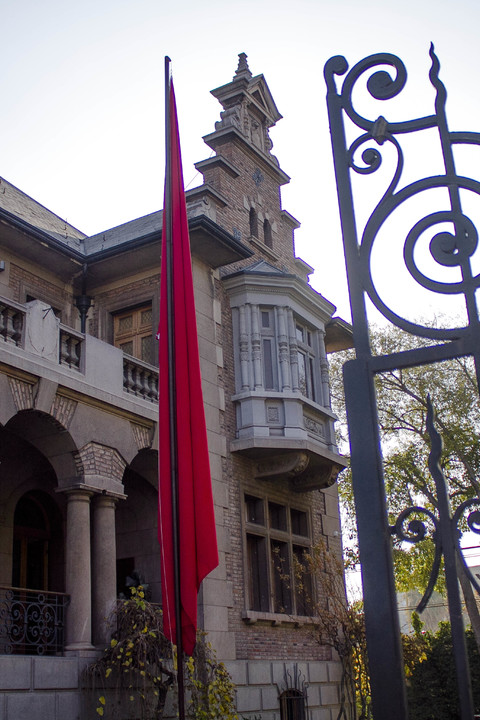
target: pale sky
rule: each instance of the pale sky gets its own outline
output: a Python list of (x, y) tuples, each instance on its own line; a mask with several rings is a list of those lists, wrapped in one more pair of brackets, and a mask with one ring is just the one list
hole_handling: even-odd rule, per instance
[(348, 319), (349, 311), (325, 102), (324, 64), (332, 55), (343, 54), (351, 66), (365, 56), (378, 52), (396, 53), (405, 62), (414, 92), (401, 120), (433, 112), (433, 95), (428, 82), (430, 40), (434, 42), (441, 64), (441, 76), (449, 95), (447, 110), (451, 130), (480, 130), (478, 89), (480, 5), (477, 1), (411, 0), (394, 3), (383, 0), (298, 0), (294, 3), (281, 0), (179, 2), (106, 0), (1, 0), (0, 46), (2, 55), (0, 67), (0, 175), (89, 235), (161, 208), (163, 200), (164, 153), (163, 58), (167, 53), (172, 59), (180, 126), (186, 186), (201, 184), (192, 164), (209, 156), (210, 150), (200, 138), (213, 130), (221, 108), (208, 91), (233, 79), (238, 53), (245, 52), (253, 75), (263, 73), (283, 118), (271, 132), (275, 154), (292, 180), (282, 191), (283, 207), (303, 224), (296, 234), (296, 253), (316, 268), (311, 284), (338, 306), (338, 313)]

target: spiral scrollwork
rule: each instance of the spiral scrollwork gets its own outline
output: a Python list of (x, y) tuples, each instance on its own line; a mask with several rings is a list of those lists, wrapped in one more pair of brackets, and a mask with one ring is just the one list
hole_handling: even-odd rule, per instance
[[(439, 531), (439, 520), (434, 513), (426, 508), (418, 506), (414, 506), (406, 509), (400, 513), (394, 525), (390, 527), (392, 535), (396, 535), (400, 541), (415, 544), (424, 540), (428, 537), (433, 540), (435, 552), (429, 579), (426, 589), (417, 607), (417, 612), (422, 612), (428, 603), (438, 578), (441, 562), (442, 553), (441, 538)], [(418, 516), (427, 516), (423, 520)]]
[[(417, 543), (423, 540), (429, 535), (434, 540), (438, 525), (438, 521), (435, 515), (428, 509), (418, 506), (412, 506), (402, 511), (399, 515), (395, 523), (391, 528), (392, 534), (397, 535), (401, 541), (413, 543)], [(420, 520), (418, 515), (425, 515), (434, 527), (429, 527), (427, 519)]]

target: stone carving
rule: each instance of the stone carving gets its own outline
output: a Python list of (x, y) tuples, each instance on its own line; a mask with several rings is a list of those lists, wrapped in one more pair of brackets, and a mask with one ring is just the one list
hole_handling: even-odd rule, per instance
[(267, 406), (267, 422), (270, 423), (278, 423), (280, 422), (280, 418), (279, 409), (277, 406)]
[(313, 433), (322, 437), (325, 437), (325, 428), (323, 423), (319, 422), (308, 416), (304, 415), (304, 425), (307, 430)]

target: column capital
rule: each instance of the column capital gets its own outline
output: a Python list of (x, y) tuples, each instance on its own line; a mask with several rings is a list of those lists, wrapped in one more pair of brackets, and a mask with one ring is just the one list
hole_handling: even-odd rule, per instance
[(104, 489), (100, 490), (96, 487), (87, 484), (80, 481), (76, 481), (70, 485), (56, 489), (56, 492), (68, 495), (76, 494), (83, 495), (89, 498), (93, 496), (108, 498), (111, 498), (117, 501), (128, 497), (123, 493), (113, 491)]

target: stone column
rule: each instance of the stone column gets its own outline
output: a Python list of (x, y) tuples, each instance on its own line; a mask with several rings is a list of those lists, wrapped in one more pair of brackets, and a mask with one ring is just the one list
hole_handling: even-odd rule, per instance
[(66, 591), (70, 596), (70, 603), (67, 609), (66, 624), (66, 651), (92, 650), (91, 641), (91, 571), (90, 548), (90, 499), (93, 493), (88, 490), (77, 487), (67, 490), (66, 565)]
[(111, 496), (102, 494), (95, 497), (93, 501), (92, 580), (92, 603), (93, 641), (96, 647), (103, 646), (109, 642), (110, 630), (106, 622), (113, 608), (116, 598), (116, 548), (115, 515), (116, 498)]

